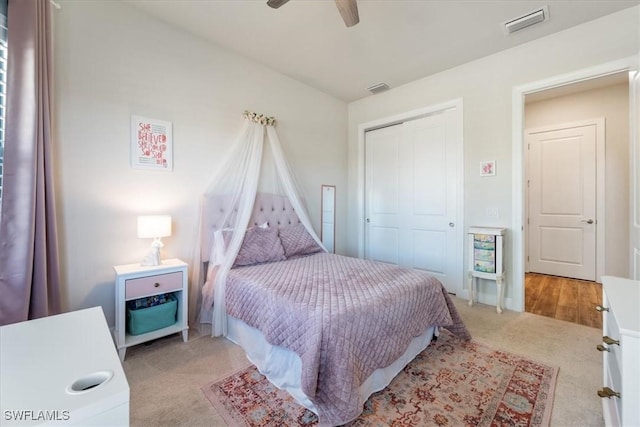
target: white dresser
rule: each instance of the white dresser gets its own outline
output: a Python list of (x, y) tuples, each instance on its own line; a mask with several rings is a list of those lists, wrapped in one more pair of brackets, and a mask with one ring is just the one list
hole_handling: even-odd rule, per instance
[(596, 308), (603, 313), (603, 342), (596, 347), (603, 353), (604, 388), (598, 390), (598, 394), (603, 400), (603, 413), (606, 426), (640, 426), (640, 281), (608, 276), (603, 276), (603, 304)]
[(129, 386), (112, 340), (101, 306), (81, 310), (0, 327), (0, 426), (127, 426), (129, 422)]

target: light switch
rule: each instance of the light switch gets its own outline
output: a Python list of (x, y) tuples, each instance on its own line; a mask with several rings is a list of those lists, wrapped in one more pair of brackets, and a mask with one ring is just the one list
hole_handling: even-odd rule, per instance
[(495, 219), (499, 218), (499, 209), (497, 208), (491, 207), (493, 208), (486, 208), (486, 217)]

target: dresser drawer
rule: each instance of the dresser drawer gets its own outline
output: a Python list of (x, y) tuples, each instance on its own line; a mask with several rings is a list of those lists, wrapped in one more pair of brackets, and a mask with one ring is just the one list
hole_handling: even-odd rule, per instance
[[(603, 398), (602, 402), (605, 421), (605, 425), (610, 426), (618, 426), (622, 425), (620, 421), (621, 417), (622, 393), (621, 394), (621, 398)], [(605, 366), (605, 371), (604, 386), (608, 387), (617, 392), (621, 392), (621, 379), (619, 370), (617, 365), (613, 364), (614, 365)]]
[(129, 279), (125, 281), (125, 299), (128, 300), (156, 294), (182, 290), (183, 282), (183, 273), (180, 271), (176, 272), (143, 277), (134, 279)]
[[(609, 311), (603, 312), (603, 335), (619, 341), (621, 340), (619, 328), (614, 312), (605, 293), (603, 291), (603, 306), (609, 308)], [(614, 345), (606, 345), (610, 349), (609, 356), (615, 359), (617, 366), (622, 366), (622, 354), (620, 345), (612, 344)]]

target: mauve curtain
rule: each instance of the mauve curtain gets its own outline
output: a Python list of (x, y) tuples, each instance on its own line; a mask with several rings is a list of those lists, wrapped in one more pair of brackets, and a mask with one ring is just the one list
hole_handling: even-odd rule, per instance
[(51, 7), (49, 0), (8, 0), (8, 55), (6, 129), (2, 206), (0, 210), (0, 325), (12, 323), (59, 313), (60, 309), (60, 287), (53, 177), (53, 146), (51, 126), (52, 80)]

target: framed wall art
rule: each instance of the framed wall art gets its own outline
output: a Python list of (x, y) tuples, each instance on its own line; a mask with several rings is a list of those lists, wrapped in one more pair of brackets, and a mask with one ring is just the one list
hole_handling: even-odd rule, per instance
[(480, 164), (480, 176), (492, 176), (496, 175), (496, 162), (492, 160), (493, 161), (481, 161)]
[(173, 171), (173, 159), (172, 122), (148, 118), (140, 116), (131, 116), (131, 167), (138, 169), (144, 169), (166, 171)]

